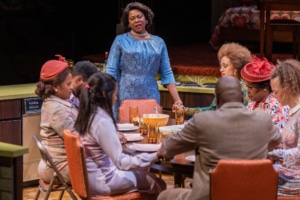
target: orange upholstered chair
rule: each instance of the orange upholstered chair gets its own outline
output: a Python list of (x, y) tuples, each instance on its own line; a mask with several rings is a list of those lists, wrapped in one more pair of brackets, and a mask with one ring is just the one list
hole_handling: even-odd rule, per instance
[(123, 100), (119, 108), (119, 121), (120, 123), (124, 123), (129, 122), (129, 107), (132, 106), (136, 106), (138, 107), (138, 111), (140, 116), (144, 114), (151, 114), (155, 113), (154, 107), (157, 107), (158, 111), (158, 113), (162, 113), (162, 108), (157, 102), (155, 99), (126, 99), (128, 100)]
[(271, 160), (265, 159), (261, 159), (259, 160), (219, 160), (217, 165), (210, 174), (210, 180), (211, 200), (254, 200), (277, 200), (278, 179), (279, 175), (278, 174), (273, 167)]
[(83, 147), (79, 135), (72, 132), (68, 130), (64, 130), (64, 134), (63, 134), (66, 151), (68, 164), (69, 168), (70, 177), (72, 185), (74, 191), (81, 199), (92, 200), (141, 200), (147, 197), (138, 192), (134, 192), (117, 195), (109, 196), (90, 196), (89, 191), (88, 177), (87, 173), (85, 155)]
[(283, 196), (279, 196), (278, 195), (277, 200), (300, 200), (300, 197), (295, 197)]

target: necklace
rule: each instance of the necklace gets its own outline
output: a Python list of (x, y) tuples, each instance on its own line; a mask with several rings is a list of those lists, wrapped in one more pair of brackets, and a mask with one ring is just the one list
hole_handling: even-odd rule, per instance
[(137, 33), (132, 30), (130, 32), (132, 35), (142, 37), (142, 38), (147, 36), (148, 34), (147, 30), (146, 32), (141, 34)]

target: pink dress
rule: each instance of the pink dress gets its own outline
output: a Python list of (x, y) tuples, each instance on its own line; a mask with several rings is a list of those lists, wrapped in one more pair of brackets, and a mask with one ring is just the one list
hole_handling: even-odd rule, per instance
[(282, 137), (283, 149), (276, 149), (270, 152), (269, 151), (269, 155), (274, 155), (283, 158), (283, 163), (274, 163), (274, 167), (279, 173), (279, 179), (278, 194), (281, 195), (300, 196), (300, 142), (299, 138), (300, 130), (300, 104), (290, 110), (290, 116), (282, 132)]

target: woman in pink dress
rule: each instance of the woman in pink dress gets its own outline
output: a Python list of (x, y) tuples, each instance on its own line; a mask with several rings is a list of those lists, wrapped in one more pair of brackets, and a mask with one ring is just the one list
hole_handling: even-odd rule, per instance
[(300, 62), (293, 59), (289, 59), (284, 61), (279, 61), (271, 76), (271, 85), (273, 92), (275, 96), (282, 105), (287, 105), (290, 107), (289, 114), (289, 118), (284, 127), (282, 131), (282, 147), (269, 152), (269, 158), (273, 160), (275, 169), (279, 172), (279, 178), (278, 195), (293, 196), (300, 196), (300, 142), (299, 138), (300, 132)]

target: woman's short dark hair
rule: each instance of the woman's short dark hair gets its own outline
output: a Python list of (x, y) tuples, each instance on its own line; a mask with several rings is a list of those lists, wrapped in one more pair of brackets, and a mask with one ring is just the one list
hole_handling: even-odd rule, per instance
[(121, 24), (124, 28), (125, 30), (129, 30), (129, 23), (128, 19), (129, 13), (131, 10), (136, 9), (140, 11), (144, 14), (145, 17), (148, 22), (146, 26), (146, 29), (148, 30), (150, 26), (151, 26), (153, 21), (154, 15), (153, 11), (147, 6), (141, 3), (137, 2), (131, 2), (133, 3), (129, 3), (123, 10), (123, 13), (121, 19)]
[(55, 94), (54, 87), (60, 84), (65, 81), (65, 80), (70, 73), (70, 70), (67, 68), (65, 68), (62, 72), (52, 79), (50, 80), (45, 81), (41, 80), (37, 83), (37, 87), (35, 90), (35, 94), (41, 98), (44, 99), (50, 96)]
[(267, 88), (271, 93), (272, 91), (272, 89), (270, 84), (270, 80), (265, 80), (267, 81), (257, 82), (251, 82), (251, 83), (254, 87), (262, 89)]

